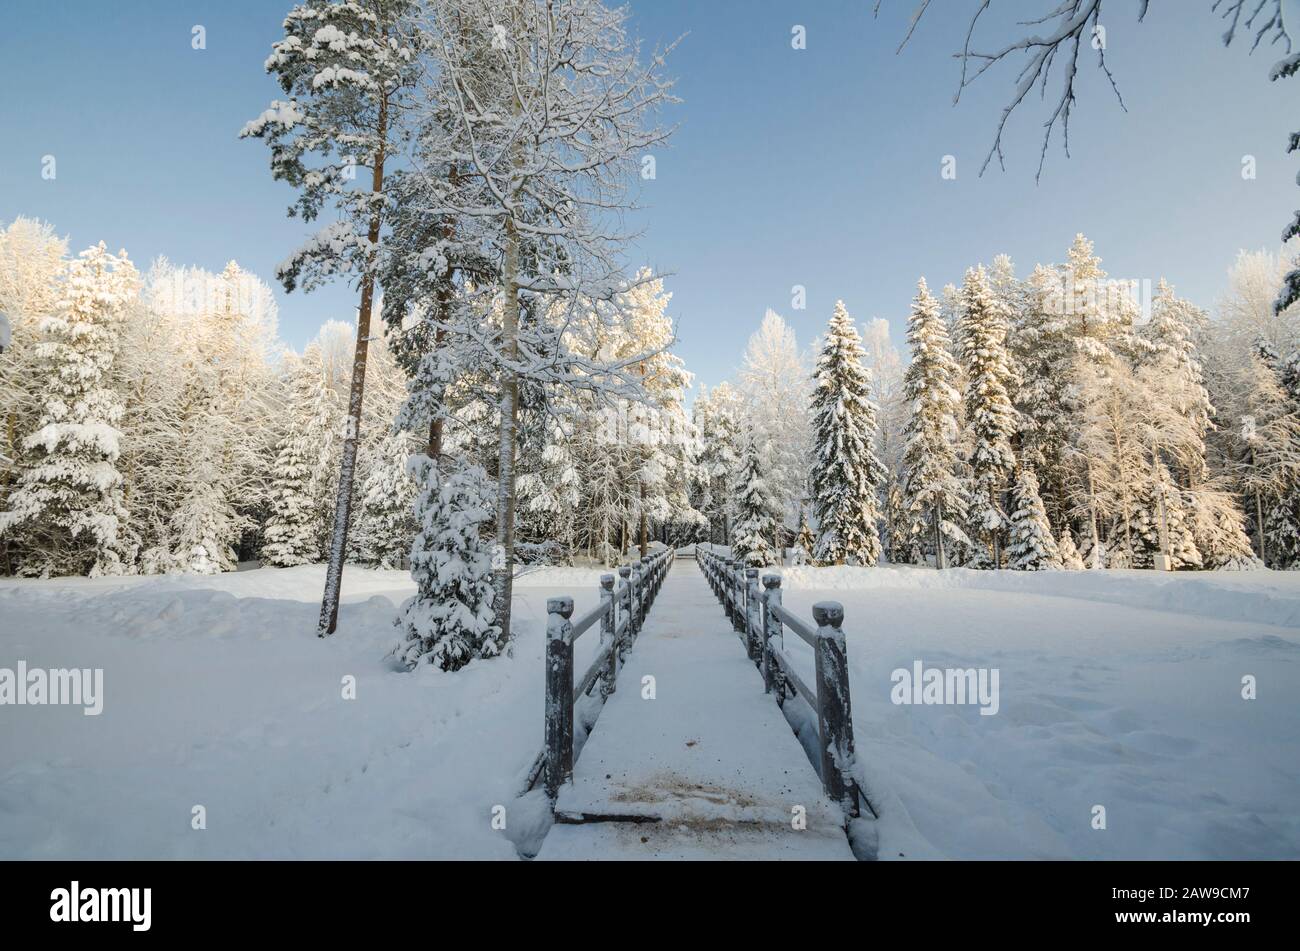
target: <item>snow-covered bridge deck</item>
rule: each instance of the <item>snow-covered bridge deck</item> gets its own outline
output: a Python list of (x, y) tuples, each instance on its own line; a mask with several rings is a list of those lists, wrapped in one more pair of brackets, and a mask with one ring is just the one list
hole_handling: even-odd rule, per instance
[[(844, 830), (844, 813), (827, 798), (804, 752), (722, 613), (701, 573), (683, 566), (670, 573), (603, 711), (575, 766), (573, 783), (563, 786), (556, 804), (557, 821), (546, 838), (538, 859), (853, 859)], [(796, 816), (806, 817), (806, 828), (796, 828)]]

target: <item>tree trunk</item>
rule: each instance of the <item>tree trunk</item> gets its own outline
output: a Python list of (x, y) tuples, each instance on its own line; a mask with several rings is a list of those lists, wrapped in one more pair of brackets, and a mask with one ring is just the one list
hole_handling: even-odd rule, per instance
[[(995, 528), (990, 531), (992, 544), (993, 566), (993, 570), (1000, 570), (1001, 566), (1001, 558), (1000, 535), (999, 530)], [(990, 501), (993, 506), (1000, 511), (1001, 509), (998, 503), (998, 494), (995, 489), (990, 488)]]
[[(318, 628), (318, 636), (323, 637), (333, 634), (336, 630), (341, 588), (341, 578), (349, 528), (358, 442), (361, 422), (374, 290), (374, 275), (369, 265), (362, 281), (353, 372), (349, 398), (349, 410), (346, 424), (327, 575)], [(384, 141), (387, 131), (387, 100), (382, 98), (379, 109), (377, 135), (380, 145), (375, 158), (372, 182), (372, 194), (381, 194), (383, 190), (385, 156)], [(381, 217), (377, 213), (371, 217), (367, 238), (372, 248), (377, 248), (380, 238)]]
[(516, 435), (518, 415), (518, 375), (514, 367), (518, 357), (518, 340), (520, 317), (519, 282), (520, 256), (519, 237), (513, 218), (506, 217), (506, 243), (504, 262), (504, 278), (505, 294), (502, 329), (503, 355), (508, 364), (502, 371), (498, 461), (496, 584), (496, 617), (504, 644), (510, 642), (512, 589), (514, 562), (515, 475)]
[(648, 553), (648, 524), (646, 508), (646, 488), (643, 480), (640, 484), (639, 538), (639, 551), (642, 558), (646, 557)]
[(1259, 556), (1261, 561), (1266, 565), (1266, 548), (1261, 493), (1257, 490), (1255, 493), (1256, 515), (1256, 524), (1259, 540)]
[(943, 540), (942, 526), (943, 516), (941, 503), (937, 503), (934, 510), (936, 557), (936, 569), (947, 569), (947, 564), (946, 553)]

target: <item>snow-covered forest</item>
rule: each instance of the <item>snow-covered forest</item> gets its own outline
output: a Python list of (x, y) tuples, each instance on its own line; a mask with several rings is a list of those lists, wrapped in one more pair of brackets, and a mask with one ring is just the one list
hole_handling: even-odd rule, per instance
[[(1275, 315), (1272, 305), (1289, 253), (1244, 252), (1230, 266), (1230, 293), (1205, 307), (1181, 298), (1163, 280), (1153, 289), (1108, 279), (1093, 245), (1080, 235), (1058, 262), (1020, 272), (1001, 254), (933, 294), (922, 277), (907, 324), (908, 353), (898, 353), (881, 318), (858, 328), (841, 304), (805, 350), (786, 320), (769, 310), (738, 359), (736, 379), (698, 388), (674, 348), (671, 295), (663, 280), (641, 269), (611, 301), (572, 316), (548, 304), (552, 337), (577, 364), (619, 368), (614, 392), (542, 380), (522, 399), (516, 468), (515, 548), (527, 562), (610, 565), (644, 541), (737, 544), (754, 564), (928, 564), (1017, 569), (1128, 567), (1184, 570), (1300, 566), (1300, 322), (1294, 306)], [(144, 271), (100, 245), (73, 256), (51, 225), (19, 217), (0, 234), (0, 308), (12, 316), (13, 340), (0, 362), (5, 400), (3, 569), (16, 576), (215, 573), (252, 560), (277, 568), (322, 561), (330, 547), (356, 327), (330, 321), (300, 354), (278, 341), (274, 298), (265, 282), (231, 262), (220, 275), (158, 259)], [(419, 320), (396, 321), (370, 342), (347, 561), (368, 567), (405, 567), (433, 498), (415, 506), (432, 476), (418, 459), (429, 446), (429, 376), (443, 373), (454, 396), (436, 410), (445, 462), (496, 482), (500, 396), (467, 351), (426, 348)], [(487, 512), (476, 524), (486, 539), (496, 520)]]

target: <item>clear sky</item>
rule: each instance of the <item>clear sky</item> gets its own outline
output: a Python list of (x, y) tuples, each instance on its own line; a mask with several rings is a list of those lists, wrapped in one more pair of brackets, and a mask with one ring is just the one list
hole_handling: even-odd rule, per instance
[[(688, 34), (668, 63), (684, 102), (666, 116), (681, 125), (670, 148), (657, 155), (657, 177), (642, 188), (644, 235), (631, 260), (667, 271), (683, 356), (704, 384), (728, 378), (767, 306), (787, 316), (805, 344), (820, 330), (838, 297), (857, 318), (888, 317), (899, 344), (915, 282), (923, 273), (934, 287), (960, 279), (965, 267), (1009, 252), (1023, 276), (1035, 262), (1060, 260), (1077, 230), (1090, 236), (1112, 277), (1168, 280), (1202, 306), (1213, 306), (1238, 249), (1273, 248), (1299, 197), (1294, 182), (1300, 159), (1284, 154), (1300, 81), (1268, 83), (1274, 52), (1223, 48), (1209, 0), (1156, 0), (1143, 24), (1135, 22), (1136, 2), (1107, 4), (1107, 54), (1129, 111), (1123, 112), (1091, 60), (1083, 64), (1069, 159), (1054, 146), (1040, 185), (1034, 179), (1045, 106), (1034, 99), (1011, 120), (1008, 170), (976, 176), (1015, 72), (1006, 66), (984, 77), (953, 106), (959, 66), (953, 58), (975, 0), (936, 2), (906, 50), (896, 55), (913, 1), (888, 0), (878, 21), (871, 16), (872, 0), (632, 0), (635, 31), (650, 43)], [(4, 0), (0, 51), (0, 220), (23, 214), (48, 220), (79, 249), (100, 239), (127, 250), (142, 269), (157, 255), (218, 271), (232, 257), (273, 284), (274, 267), (303, 240), (303, 225), (284, 216), (292, 190), (270, 179), (266, 146), (235, 135), (280, 92), (261, 67), (289, 4), (280, 0), (62, 0)], [(299, 348), (327, 318), (352, 319), (356, 294), (342, 288), (280, 296), (281, 336)], [(1007, 23), (1055, 5), (1047, 0), (997, 0), (982, 33), (988, 47), (1008, 37)], [(791, 310), (791, 286), (807, 287), (807, 310)], [(57, 179), (40, 178), (44, 155), (56, 156)], [(793, 25), (806, 27), (807, 49), (791, 49)], [(940, 178), (945, 154), (957, 159), (956, 181)], [(190, 48), (195, 23), (206, 27), (206, 50)], [(1256, 180), (1241, 177), (1243, 155), (1257, 158)]]

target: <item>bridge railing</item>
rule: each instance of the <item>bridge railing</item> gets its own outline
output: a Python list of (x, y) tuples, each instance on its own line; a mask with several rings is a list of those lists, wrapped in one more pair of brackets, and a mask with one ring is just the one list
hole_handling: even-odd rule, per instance
[[(762, 672), (766, 692), (772, 693), (783, 708), (788, 696), (800, 695), (816, 714), (821, 760), (815, 764), (828, 797), (842, 805), (847, 816), (858, 817), (860, 791), (853, 776), (854, 743), (845, 637), (842, 628), (844, 613), (841, 603), (828, 601), (813, 605), (813, 625), (783, 607), (780, 575), (771, 572), (762, 576), (760, 589), (760, 570), (698, 545), (695, 557), (752, 660)], [(815, 681), (809, 685), (796, 669), (784, 647), (784, 632), (787, 627), (814, 649)]]
[[(663, 549), (619, 569), (617, 582), (613, 574), (601, 575), (599, 604), (574, 620), (574, 598), (561, 595), (547, 600), (548, 619), (545, 664), (545, 744), (530, 772), (528, 787), (543, 777), (547, 794), (553, 805), (563, 784), (572, 780), (574, 756), (574, 706), (583, 695), (590, 695), (598, 685), (602, 699), (614, 693), (619, 670), (638, 633), (673, 561), (673, 549)], [(574, 644), (580, 637), (599, 624), (601, 647), (585, 673), (575, 683)]]

